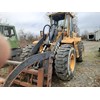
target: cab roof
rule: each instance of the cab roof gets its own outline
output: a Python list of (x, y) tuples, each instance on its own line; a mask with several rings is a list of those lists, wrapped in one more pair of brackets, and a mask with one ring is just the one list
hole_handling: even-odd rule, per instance
[(0, 23), (0, 26), (11, 27), (15, 27), (13, 25), (5, 24)]
[(50, 14), (49, 13), (49, 17), (53, 17), (51, 18), (56, 21), (63, 20), (65, 18), (65, 14), (68, 15), (70, 15), (73, 19), (74, 15), (71, 14), (73, 13), (67, 12), (59, 12)]

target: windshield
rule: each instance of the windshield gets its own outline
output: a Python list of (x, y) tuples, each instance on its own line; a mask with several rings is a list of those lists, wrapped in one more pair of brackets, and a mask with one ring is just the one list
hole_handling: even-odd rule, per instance
[(60, 20), (59, 22), (58, 20), (58, 26), (63, 26), (64, 24), (64, 20)]
[(10, 37), (10, 36), (14, 36), (15, 35), (14, 32), (13, 27), (6, 27), (5, 26), (4, 31), (5, 36)]
[[(64, 20), (59, 20), (58, 22), (58, 26), (62, 26), (66, 28), (67, 28), (68, 24), (66, 19), (66, 21)], [(65, 24), (65, 25), (64, 26), (64, 24)]]

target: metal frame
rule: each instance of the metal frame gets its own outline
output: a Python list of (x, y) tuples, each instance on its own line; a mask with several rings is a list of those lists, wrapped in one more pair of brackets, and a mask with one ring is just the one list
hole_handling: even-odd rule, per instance
[(16, 67), (15, 68), (9, 75), (6, 80), (3, 86), (6, 87), (12, 86), (11, 85), (13, 82), (21, 72), (33, 64), (38, 61), (39, 62), (40, 62), (46, 59), (50, 59), (49, 58), (52, 53), (53, 52), (46, 52), (42, 54), (38, 54), (34, 55), (23, 62)]

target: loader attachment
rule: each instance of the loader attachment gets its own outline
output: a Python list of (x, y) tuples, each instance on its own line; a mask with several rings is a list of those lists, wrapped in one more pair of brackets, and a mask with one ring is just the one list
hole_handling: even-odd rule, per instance
[[(5, 87), (9, 87), (14, 85), (12, 84), (17, 84), (17, 85), (30, 87), (31, 86), (51, 86), (52, 72), (52, 58), (49, 56), (53, 53), (51, 52), (44, 52), (46, 53), (38, 54), (34, 55), (29, 58), (21, 63), (22, 62), (17, 63), (19, 62), (14, 63), (16, 64), (14, 65), (18, 64), (20, 64), (16, 66), (8, 76), (6, 79), (2, 79), (3, 81), (5, 80), (4, 84), (2, 85)], [(38, 62), (42, 62), (43, 61), (42, 67), (41, 65), (38, 69), (39, 70), (35, 70), (33, 64), (37, 62), (40, 63)], [(23, 77), (19, 75), (21, 75), (22, 74), (27, 74), (25, 75), (29, 78), (28, 81), (26, 77), (26, 79), (22, 79), (18, 77)], [(48, 59), (48, 63), (46, 67), (45, 61), (46, 63)], [(13, 64), (13, 61), (10, 61), (8, 62)], [(45, 69), (46, 68), (47, 68), (47, 72), (48, 71), (46, 74)], [(32, 83), (36, 83), (35, 85)], [(19, 81), (18, 78), (20, 79)]]

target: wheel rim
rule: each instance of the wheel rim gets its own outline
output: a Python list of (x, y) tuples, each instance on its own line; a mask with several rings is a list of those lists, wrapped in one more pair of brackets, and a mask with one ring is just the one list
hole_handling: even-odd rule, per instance
[(75, 56), (76, 55), (72, 54), (70, 56), (70, 68), (72, 72), (74, 71), (75, 63)]

